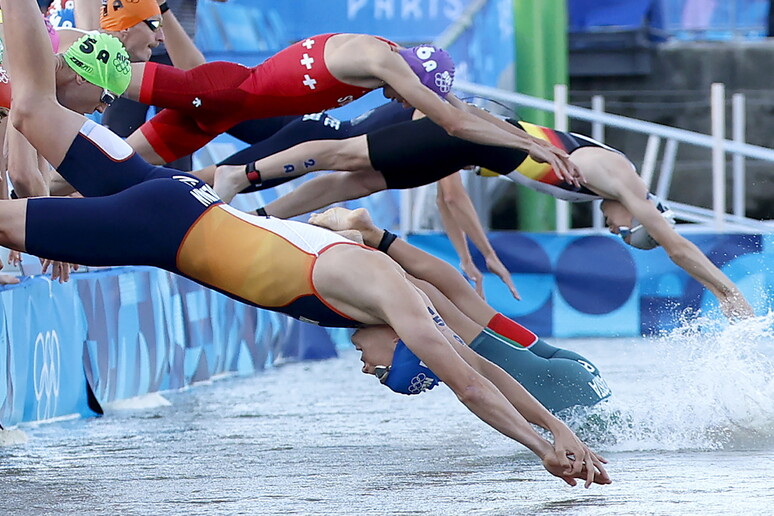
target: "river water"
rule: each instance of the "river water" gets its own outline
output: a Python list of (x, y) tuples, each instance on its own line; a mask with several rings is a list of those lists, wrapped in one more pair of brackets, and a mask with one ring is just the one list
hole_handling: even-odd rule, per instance
[(774, 514), (774, 343), (771, 316), (742, 325), (718, 328), (698, 323), (655, 339), (586, 339), (553, 342), (580, 352), (597, 364), (614, 392), (612, 400), (586, 413), (564, 415), (573, 428), (608, 459), (613, 485), (571, 488), (546, 473), (532, 454), (488, 427), (467, 411), (444, 386), (414, 398), (393, 394), (361, 372), (358, 353), (343, 349), (339, 359), (284, 365), (250, 378), (225, 378), (184, 391), (132, 400), (110, 407), (105, 417), (26, 425), (0, 434), (0, 514), (353, 514), (507, 515), (512, 514), (612, 515), (635, 514)]

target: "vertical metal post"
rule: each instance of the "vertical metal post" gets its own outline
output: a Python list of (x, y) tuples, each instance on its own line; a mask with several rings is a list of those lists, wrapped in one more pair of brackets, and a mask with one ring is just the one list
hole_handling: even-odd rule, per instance
[[(605, 136), (605, 125), (603, 122), (595, 121), (592, 124), (592, 138), (604, 144)], [(596, 113), (605, 113), (605, 98), (601, 95), (593, 95), (591, 101), (591, 109)]]
[[(567, 107), (568, 97), (567, 86), (562, 84), (558, 84), (554, 86), (554, 115), (555, 127), (557, 131), (567, 132), (568, 128), (568, 122)], [(557, 200), (556, 205), (556, 213), (557, 231), (561, 233), (567, 232), (570, 227), (570, 207), (568, 202), (561, 200)]]
[[(733, 188), (733, 214), (743, 218), (746, 214), (746, 159), (742, 154), (734, 153), (732, 160)], [(737, 93), (732, 96), (732, 137), (735, 142), (744, 143), (746, 138), (746, 106), (745, 97), (742, 93)]]
[[(601, 209), (601, 200), (592, 201), (592, 220), (593, 228), (598, 229), (602, 229), (604, 226), (604, 218)], [(592, 138), (604, 144), (605, 136), (605, 126), (603, 122), (594, 121), (592, 124)], [(604, 113), (605, 109), (605, 98), (601, 95), (593, 95), (591, 101), (591, 109), (596, 113)]]
[(712, 83), (711, 88), (711, 105), (712, 137), (714, 141), (712, 152), (712, 171), (714, 226), (715, 230), (722, 231), (724, 227), (724, 218), (726, 210), (725, 163), (725, 88), (723, 83)]
[(678, 146), (677, 141), (671, 138), (667, 140), (664, 152), (657, 186), (655, 191), (656, 195), (665, 200), (668, 198), (675, 165)]
[(650, 135), (647, 142), (641, 170), (640, 174), (648, 189), (650, 189), (654, 174), (657, 159), (660, 148), (661, 137), (654, 135)]
[(410, 234), (413, 226), (412, 221), (413, 210), (412, 195), (412, 190), (410, 189), (400, 190), (400, 212), (399, 225), (400, 235), (405, 238)]

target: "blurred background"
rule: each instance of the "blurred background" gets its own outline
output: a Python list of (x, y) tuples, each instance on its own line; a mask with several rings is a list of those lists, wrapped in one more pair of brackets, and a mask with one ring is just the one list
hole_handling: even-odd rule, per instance
[[(316, 32), (358, 32), (379, 34), (405, 45), (434, 41), (449, 49), (458, 65), (457, 79), (550, 99), (554, 84), (568, 84), (570, 104), (591, 108), (593, 96), (601, 97), (606, 112), (707, 134), (711, 127), (710, 84), (725, 84), (728, 133), (732, 125), (731, 107), (733, 94), (744, 95), (744, 130), (747, 143), (772, 147), (770, 115), (774, 112), (773, 71), (770, 62), (774, 44), (769, 38), (771, 21), (769, 0), (374, 0), (294, 1), (236, 0), (220, 3), (200, 0), (196, 41), (209, 59), (228, 59), (254, 65), (288, 44)], [(467, 180), (484, 222), (493, 229), (553, 230), (553, 199), (504, 183), (478, 191), (473, 177)], [(664, 156), (664, 144), (652, 164), (654, 185), (663, 169), (670, 168), (669, 199), (708, 209), (712, 206), (711, 150), (682, 144), (673, 156)], [(742, 186), (744, 201), (735, 214), (755, 219), (774, 219), (774, 183), (768, 180), (771, 162), (748, 159)], [(648, 135), (607, 126), (601, 139), (624, 152), (641, 168), (646, 157)], [(592, 226), (593, 205), (581, 203), (572, 206), (571, 227)], [(509, 111), (537, 124), (554, 125), (552, 115), (512, 104)], [(338, 112), (345, 119), (384, 101), (378, 92)], [(570, 119), (569, 130), (592, 135), (591, 123)], [(416, 230), (440, 228), (431, 213), (413, 225)], [(731, 205), (734, 187), (729, 173), (726, 201)]]

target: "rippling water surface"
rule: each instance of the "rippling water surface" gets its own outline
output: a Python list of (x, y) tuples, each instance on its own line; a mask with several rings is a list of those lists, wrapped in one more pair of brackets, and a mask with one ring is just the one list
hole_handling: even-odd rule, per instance
[(556, 343), (579, 351), (598, 365), (615, 393), (611, 401), (586, 413), (565, 414), (572, 427), (609, 459), (613, 485), (571, 488), (546, 473), (531, 453), (492, 430), (467, 411), (445, 387), (412, 398), (394, 395), (361, 372), (357, 353), (347, 349), (335, 360), (286, 365), (249, 378), (227, 378), (188, 390), (126, 402), (109, 408), (106, 417), (55, 422), (0, 432), (0, 513), (5, 514), (367, 514), (746, 514), (774, 514), (774, 342), (771, 335), (772, 318), (762, 318), (752, 323), (726, 328), (691, 326), (658, 339), (570, 340)]

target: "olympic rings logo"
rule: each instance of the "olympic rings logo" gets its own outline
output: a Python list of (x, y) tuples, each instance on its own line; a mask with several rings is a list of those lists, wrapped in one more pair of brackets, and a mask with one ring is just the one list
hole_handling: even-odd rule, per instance
[(59, 337), (55, 330), (37, 334), (34, 349), (34, 389), (37, 402), (37, 419), (47, 419), (55, 415), (60, 388), (61, 355)]
[(453, 77), (448, 70), (441, 73), (435, 73), (435, 83), (439, 90), (444, 93), (448, 93), (451, 89), (453, 81)]
[(426, 373), (420, 373), (411, 379), (408, 389), (411, 394), (417, 394), (422, 392), (428, 389), (432, 385), (433, 379), (427, 377)]
[(123, 54), (117, 54), (113, 60), (113, 64), (117, 71), (125, 75), (129, 73), (131, 68), (131, 64), (127, 56)]

